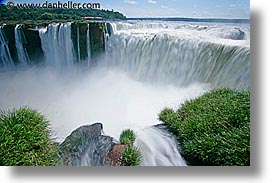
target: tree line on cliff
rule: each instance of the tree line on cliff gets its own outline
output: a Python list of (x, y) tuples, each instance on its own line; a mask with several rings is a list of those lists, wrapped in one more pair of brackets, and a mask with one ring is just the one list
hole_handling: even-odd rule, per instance
[(1, 17), (0, 21), (3, 21), (4, 24), (7, 21), (18, 21), (20, 22), (30, 20), (34, 21), (39, 20), (82, 20), (84, 16), (85, 17), (89, 16), (90, 17), (102, 17), (103, 20), (118, 20), (116, 19), (122, 20), (127, 18), (122, 14), (122, 13), (111, 10), (87, 9), (62, 9), (58, 8), (54, 9), (44, 9), (40, 8), (36, 9), (35, 8), (31, 9), (19, 9), (15, 7), (13, 7), (9, 9), (4, 5), (0, 5), (0, 17)]

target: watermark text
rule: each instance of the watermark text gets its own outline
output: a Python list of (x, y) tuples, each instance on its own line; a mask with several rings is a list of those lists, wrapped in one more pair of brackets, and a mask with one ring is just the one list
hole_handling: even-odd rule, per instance
[(50, 2), (46, 1), (43, 3), (15, 3), (11, 1), (10, 1), (6, 3), (6, 7), (9, 9), (13, 7), (17, 7), (19, 9), (57, 9), (62, 9), (60, 8), (67, 9), (99, 9), (101, 8), (100, 3), (75, 3), (72, 1), (63, 2), (59, 1), (55, 2)]

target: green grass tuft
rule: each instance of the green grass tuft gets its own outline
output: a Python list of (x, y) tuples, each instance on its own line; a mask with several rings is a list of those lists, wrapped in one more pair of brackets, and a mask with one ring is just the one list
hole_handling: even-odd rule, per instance
[(29, 108), (21, 108), (16, 110), (4, 112), (2, 111), (0, 114), (0, 165), (3, 166), (51, 166), (56, 165), (57, 155), (57, 147), (51, 139), (49, 135), (50, 131), (48, 122), (41, 114), (36, 111)]
[(123, 130), (120, 136), (120, 139), (119, 140), (121, 144), (131, 145), (134, 143), (136, 136), (135, 138), (135, 134), (134, 131), (130, 129), (125, 129), (127, 130)]
[(140, 165), (141, 160), (141, 156), (138, 148), (132, 145), (128, 145), (125, 150), (123, 155), (122, 164), (124, 166), (136, 166)]
[(123, 144), (127, 145), (127, 146), (123, 154), (122, 163), (123, 166), (136, 166), (140, 165), (141, 159), (141, 155), (139, 149), (133, 145), (136, 138), (135, 132), (134, 131), (130, 129), (125, 129), (127, 130), (123, 130), (120, 136), (120, 143)]
[(250, 93), (227, 89), (216, 89), (196, 99), (186, 102), (175, 112), (171, 109), (165, 109), (159, 114), (159, 118), (177, 137), (184, 154), (185, 159), (189, 162), (190, 165), (207, 165), (242, 166), (246, 166), (250, 165)]

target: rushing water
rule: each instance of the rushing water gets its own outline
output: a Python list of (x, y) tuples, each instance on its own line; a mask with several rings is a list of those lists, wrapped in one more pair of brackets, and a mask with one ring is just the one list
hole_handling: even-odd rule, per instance
[(30, 61), (28, 54), (24, 45), (27, 44), (26, 41), (24, 33), (22, 29), (22, 25), (18, 24), (18, 26), (17, 24), (14, 30), (15, 40), (15, 44), (16, 46), (18, 59), (19, 63), (23, 64), (24, 65), (28, 65), (29, 63), (29, 59)]
[(3, 29), (3, 26), (0, 26), (0, 66), (4, 67), (5, 68), (10, 68), (14, 65), (8, 46), (8, 39), (7, 41), (6, 36)]
[(145, 81), (164, 83), (172, 83), (178, 86), (185, 86), (195, 82), (210, 83), (217, 87), (223, 86), (244, 89), (250, 89), (250, 48), (248, 26), (239, 28), (234, 26), (222, 25), (194, 25), (174, 23), (149, 23), (139, 22), (137, 23), (111, 23), (112, 27), (108, 50), (113, 62), (108, 61), (108, 65), (112, 64), (117, 67), (121, 68), (137, 79)]
[[(140, 148), (142, 156), (142, 165), (174, 166), (183, 166), (187, 164), (180, 156), (175, 138), (164, 129), (160, 129), (152, 126), (160, 123), (158, 119), (158, 113), (165, 107), (177, 108), (182, 103), (191, 98), (198, 97), (210, 89), (223, 86), (247, 90), (250, 88), (250, 44), (249, 40), (250, 32), (248, 24), (213, 24), (174, 22), (113, 22), (108, 24), (109, 28), (105, 37), (106, 48), (105, 55), (101, 56), (97, 65), (85, 68), (75, 66), (80, 53), (80, 45), (75, 53), (71, 32), (71, 23), (54, 23), (38, 30), (45, 59), (44, 67), (34, 67), (0, 72), (0, 109), (4, 110), (24, 106), (29, 106), (42, 112), (49, 120), (54, 131), (52, 135), (58, 141), (62, 141), (71, 131), (84, 124), (89, 124), (99, 121), (103, 123), (105, 133), (118, 139), (122, 129), (131, 128), (138, 132), (135, 144)], [(0, 60), (1, 66), (10, 67), (13, 63), (8, 47), (8, 41), (1, 25), (0, 30)], [(27, 56), (26, 52), (21, 52), (23, 43), (20, 26), (16, 26), (15, 33), (18, 57), (23, 61)], [(86, 47), (88, 63), (92, 65), (90, 41), (90, 30), (88, 25), (86, 35)], [(77, 32), (78, 43), (80, 35), (78, 27)], [(78, 52), (78, 56), (73, 55)]]
[(44, 29), (40, 29), (39, 33), (41, 40), (41, 45), (46, 59), (46, 65), (61, 69), (65, 67), (67, 68), (71, 68), (74, 64), (74, 58), (73, 43), (71, 37), (71, 23), (54, 23), (49, 25), (45, 28)]

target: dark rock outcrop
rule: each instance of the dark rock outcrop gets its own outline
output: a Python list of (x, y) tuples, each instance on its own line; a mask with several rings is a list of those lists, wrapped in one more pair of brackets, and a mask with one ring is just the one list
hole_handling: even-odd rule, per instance
[(60, 164), (67, 166), (104, 166), (106, 161), (106, 157), (113, 147), (115, 145), (112, 137), (106, 136), (101, 135), (103, 127), (101, 123), (96, 123), (94, 124), (80, 127), (71, 133), (60, 146)]

